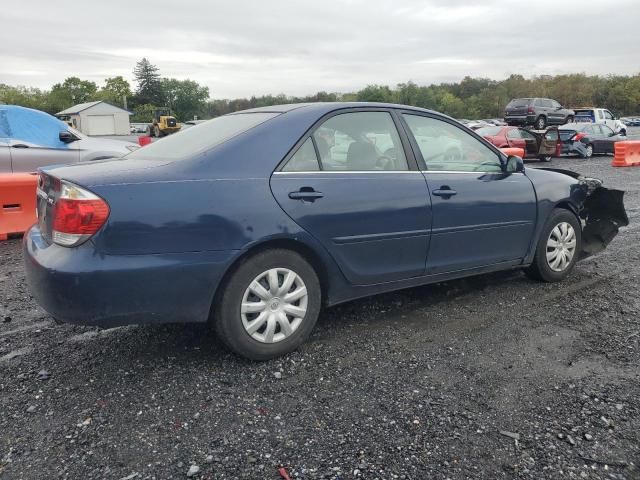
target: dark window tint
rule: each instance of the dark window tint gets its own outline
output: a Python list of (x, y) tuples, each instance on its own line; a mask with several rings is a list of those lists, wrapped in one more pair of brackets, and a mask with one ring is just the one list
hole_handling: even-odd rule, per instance
[(293, 172), (319, 171), (319, 165), (315, 149), (311, 138), (308, 138), (300, 147), (296, 152), (289, 160), (282, 170), (282, 171)]
[(186, 159), (212, 148), (278, 115), (278, 113), (248, 113), (227, 115), (210, 120), (177, 133), (139, 149), (126, 156), (127, 159), (172, 160)]
[(336, 171), (400, 171), (409, 170), (403, 147), (392, 117), (388, 112), (355, 112), (336, 115), (330, 118), (313, 133), (323, 170)]
[(531, 100), (530, 98), (521, 98), (519, 99), (514, 99), (509, 102), (507, 106), (508, 107), (523, 107), (528, 106)]
[(489, 147), (475, 137), (458, 127), (444, 121), (432, 118), (408, 114), (403, 114), (405, 119), (417, 143), (428, 170), (435, 171), (501, 172), (502, 168), (498, 155)]

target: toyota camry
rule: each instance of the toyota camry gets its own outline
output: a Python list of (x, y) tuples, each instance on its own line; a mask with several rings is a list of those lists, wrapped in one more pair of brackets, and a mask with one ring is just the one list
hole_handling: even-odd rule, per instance
[(265, 360), (295, 350), (309, 335), (323, 307), (383, 292), (501, 270), (522, 269), (531, 277), (546, 282), (560, 281), (570, 273), (578, 260), (602, 250), (628, 221), (623, 204), (623, 192), (603, 187), (600, 181), (562, 170), (525, 168), (520, 157), (507, 156), (489, 142), (451, 118), (432, 111), (407, 106), (369, 103), (321, 103), (264, 107), (218, 117), (134, 151), (123, 158), (40, 169), (38, 193), (38, 221), (24, 237), (24, 254), (28, 281), (36, 299), (57, 321), (106, 327), (135, 323), (209, 322), (229, 349), (250, 359)]

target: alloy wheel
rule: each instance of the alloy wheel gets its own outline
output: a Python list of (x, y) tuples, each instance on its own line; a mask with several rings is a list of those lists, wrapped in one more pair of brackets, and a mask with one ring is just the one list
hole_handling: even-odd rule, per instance
[(256, 341), (269, 344), (280, 342), (291, 336), (298, 328), (305, 318), (309, 297), (304, 281), (298, 274), (288, 268), (273, 268), (260, 274), (250, 283), (243, 296), (240, 308), (242, 323), (247, 333)]
[(547, 263), (552, 270), (556, 272), (562, 272), (570, 265), (575, 254), (576, 246), (576, 236), (575, 231), (572, 225), (566, 222), (562, 222), (555, 226), (551, 231), (547, 241), (546, 252)]

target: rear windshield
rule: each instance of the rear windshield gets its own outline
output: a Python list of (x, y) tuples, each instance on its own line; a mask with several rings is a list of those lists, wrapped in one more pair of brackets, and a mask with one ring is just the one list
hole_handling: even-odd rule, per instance
[(210, 149), (280, 114), (274, 113), (258, 112), (260, 113), (251, 113), (228, 115), (216, 118), (194, 126), (134, 151), (126, 156), (127, 159), (159, 160), (177, 160), (190, 158), (199, 153)]
[(502, 128), (503, 127), (483, 127), (476, 130), (476, 133), (481, 136), (494, 136), (498, 134)]
[(515, 99), (511, 100), (507, 106), (508, 107), (519, 107), (528, 106), (531, 101), (531, 98), (521, 98), (519, 99)]

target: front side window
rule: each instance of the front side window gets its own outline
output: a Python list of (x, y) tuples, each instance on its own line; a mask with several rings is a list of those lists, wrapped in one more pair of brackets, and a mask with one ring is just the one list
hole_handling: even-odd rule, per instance
[(605, 119), (609, 120), (613, 120), (613, 116), (609, 111), (605, 110), (604, 113)]
[(390, 113), (386, 112), (354, 112), (335, 115), (324, 122), (313, 134), (323, 170), (328, 171), (405, 171), (409, 169), (400, 138)]
[(291, 172), (298, 172), (319, 171), (319, 165), (315, 149), (311, 138), (308, 138), (290, 159), (282, 169), (282, 171)]
[(614, 131), (609, 127), (605, 125), (600, 125), (602, 132), (605, 136), (612, 136), (614, 135)]
[(553, 100), (551, 102), (553, 107), (558, 109), (562, 107), (561, 106), (557, 101)]
[(410, 114), (402, 114), (412, 132), (426, 165), (427, 170), (434, 171), (492, 172), (502, 172), (502, 166), (498, 154), (482, 142), (467, 132), (447, 122), (438, 119)]
[(546, 108), (552, 108), (552, 104), (551, 100), (547, 99), (541, 99), (542, 106)]

